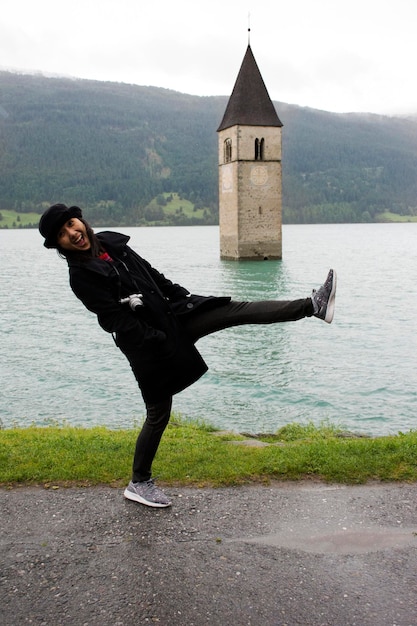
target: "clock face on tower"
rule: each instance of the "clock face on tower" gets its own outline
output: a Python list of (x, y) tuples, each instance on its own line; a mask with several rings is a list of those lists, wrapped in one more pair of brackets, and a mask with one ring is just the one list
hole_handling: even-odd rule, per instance
[(268, 180), (268, 172), (266, 166), (252, 166), (250, 174), (250, 180), (253, 185), (260, 186), (266, 184)]

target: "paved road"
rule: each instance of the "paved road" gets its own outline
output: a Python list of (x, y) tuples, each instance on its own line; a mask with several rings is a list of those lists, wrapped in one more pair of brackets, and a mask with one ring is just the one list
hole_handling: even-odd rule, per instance
[(172, 509), (151, 509), (123, 500), (122, 491), (106, 487), (58, 489), (26, 488), (0, 489), (1, 532), (0, 539), (0, 623), (4, 626), (31, 624), (47, 626), (136, 626), (148, 623), (169, 626), (417, 626), (417, 485), (372, 485), (348, 487), (302, 482), (220, 489), (166, 489), (174, 499)]

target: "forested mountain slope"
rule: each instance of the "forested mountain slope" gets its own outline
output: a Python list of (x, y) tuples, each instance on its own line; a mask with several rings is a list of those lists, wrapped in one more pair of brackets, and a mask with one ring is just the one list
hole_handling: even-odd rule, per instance
[[(152, 220), (149, 202), (160, 203), (159, 219), (163, 221), (165, 200), (162, 194), (177, 194), (194, 208), (196, 218), (189, 217), (189, 223), (216, 223), (218, 212), (217, 181), (217, 130), (229, 97), (197, 97), (155, 87), (145, 87), (116, 83), (28, 75), (0, 72), (0, 209), (13, 209), (19, 212), (40, 211), (52, 202), (62, 201), (87, 207), (94, 215), (96, 224), (137, 224)], [(298, 222), (371, 220), (382, 211), (411, 215), (417, 214), (417, 120), (362, 114), (341, 115), (275, 102), (279, 116), (283, 123), (284, 221)], [(176, 217), (171, 215), (167, 223), (176, 223)], [(181, 223), (188, 223), (183, 213)]]

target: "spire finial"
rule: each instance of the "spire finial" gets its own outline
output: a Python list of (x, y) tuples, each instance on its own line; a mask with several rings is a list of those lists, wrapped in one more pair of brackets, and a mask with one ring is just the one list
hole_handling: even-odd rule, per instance
[(251, 32), (250, 23), (250, 12), (248, 12), (248, 45), (250, 45), (250, 30)]

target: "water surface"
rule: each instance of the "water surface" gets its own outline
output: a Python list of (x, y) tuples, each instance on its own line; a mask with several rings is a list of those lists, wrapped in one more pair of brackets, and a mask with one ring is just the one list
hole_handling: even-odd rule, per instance
[[(417, 224), (353, 224), (345, 225), (288, 225), (283, 227), (283, 261), (237, 262), (219, 260), (218, 227), (123, 228), (131, 237), (131, 245), (165, 275), (195, 293), (225, 295), (244, 300), (304, 298), (325, 279), (329, 267), (337, 268), (339, 282), (335, 320), (331, 326), (313, 319), (270, 326), (251, 326), (229, 329), (201, 340), (198, 345), (210, 368), (208, 373), (189, 389), (175, 397), (173, 410), (185, 416), (202, 418), (221, 428), (255, 432), (273, 431), (289, 422), (327, 419), (352, 430), (378, 434), (410, 430), (416, 426), (417, 294), (415, 279), (417, 264)], [(0, 417), (4, 426), (42, 424), (51, 419), (65, 420), (75, 425), (103, 424), (112, 427), (130, 427), (144, 418), (144, 404), (126, 359), (114, 346), (112, 338), (99, 328), (94, 315), (88, 312), (69, 290), (66, 262), (44, 247), (36, 230), (0, 230), (0, 249), (2, 267), (0, 349), (2, 372), (0, 395)]]

